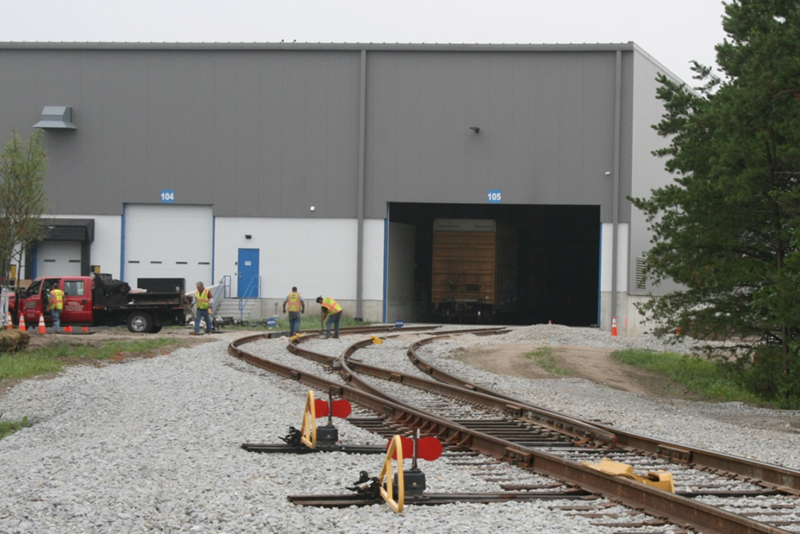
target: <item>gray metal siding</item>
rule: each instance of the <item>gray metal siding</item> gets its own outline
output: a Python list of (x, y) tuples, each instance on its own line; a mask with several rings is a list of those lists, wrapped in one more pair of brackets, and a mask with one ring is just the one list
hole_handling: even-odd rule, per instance
[(359, 55), (352, 52), (205, 51), (161, 50), (0, 50), (0, 88), (14, 103), (0, 108), (0, 125), (5, 130), (15, 128), (27, 135), (45, 105), (72, 105), (77, 132), (48, 132), (49, 165), (48, 195), (57, 213), (120, 214), (124, 203), (156, 203), (162, 189), (175, 189), (177, 204), (214, 204), (215, 216), (307, 216), (309, 200), (316, 203), (318, 216), (345, 216), (355, 211), (357, 148)]
[[(634, 93), (633, 138), (631, 144), (631, 155), (630, 162), (632, 170), (631, 197), (648, 197), (653, 189), (664, 186), (673, 181), (673, 177), (664, 168), (665, 160), (652, 155), (653, 150), (668, 146), (669, 141), (659, 136), (652, 127), (659, 122), (664, 111), (662, 103), (654, 97), (659, 86), (656, 77), (659, 73), (665, 73), (676, 81), (681, 81), (648, 56), (637, 51), (634, 55), (634, 76), (631, 86)], [(654, 287), (648, 283), (644, 289), (637, 288), (636, 271), (636, 262), (651, 246), (650, 240), (653, 235), (648, 229), (644, 214), (625, 201), (631, 213), (631, 221), (628, 262), (628, 292), (634, 294), (663, 294), (676, 286), (673, 282), (667, 281), (660, 287)]]
[[(488, 189), (502, 189), (504, 204), (609, 204), (610, 198), (603, 174), (613, 166), (614, 53), (432, 53), (370, 52), (368, 56), (367, 216), (380, 216), (386, 201), (421, 202), (485, 203)], [(480, 133), (471, 132), (470, 126), (481, 127)]]
[[(56, 213), (120, 215), (123, 203), (158, 203), (161, 189), (174, 189), (177, 204), (213, 205), (215, 216), (270, 217), (356, 217), (357, 205), (360, 45), (279, 48), (275, 46), (33, 45), (0, 46), (0, 89), (13, 104), (0, 107), (0, 128), (29, 133), (45, 105), (72, 105), (77, 131), (49, 131), (48, 194)], [(384, 218), (387, 202), (487, 203), (487, 189), (502, 189), (504, 204), (601, 205), (601, 220), (611, 221), (611, 183), (604, 173), (613, 167), (615, 51), (623, 53), (623, 109), (621, 195), (630, 190), (633, 46), (629, 45), (374, 47), (368, 45), (365, 217)], [(624, 208), (620, 221), (629, 219)]]

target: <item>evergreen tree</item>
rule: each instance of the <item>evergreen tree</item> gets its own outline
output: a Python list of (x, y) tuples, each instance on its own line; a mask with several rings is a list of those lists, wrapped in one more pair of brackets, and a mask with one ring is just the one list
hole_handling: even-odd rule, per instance
[(694, 92), (661, 76), (658, 95), (667, 110), (655, 129), (672, 143), (656, 154), (666, 158), (666, 168), (676, 176), (674, 184), (655, 190), (650, 198), (631, 199), (634, 205), (645, 212), (655, 236), (646, 260), (646, 272), (655, 282), (669, 277), (683, 286), (682, 290), (654, 299), (640, 308), (666, 332), (677, 328), (700, 339), (726, 340), (730, 355), (742, 365), (756, 365), (761, 371), (756, 386), (762, 394), (796, 405), (800, 399), (800, 0), (734, 0), (725, 4), (723, 27), (728, 37), (716, 47), (719, 76), (713, 75), (710, 68), (694, 63), (695, 78), (704, 84)]

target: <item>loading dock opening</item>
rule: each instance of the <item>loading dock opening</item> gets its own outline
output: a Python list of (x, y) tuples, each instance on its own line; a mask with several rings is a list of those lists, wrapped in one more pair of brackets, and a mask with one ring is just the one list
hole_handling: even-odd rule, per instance
[[(402, 316), (407, 320), (449, 322), (492, 322), (498, 324), (532, 324), (552, 322), (572, 326), (595, 326), (598, 322), (600, 250), (600, 206), (423, 204), (419, 203), (390, 203), (389, 210), (387, 269), (387, 321)], [(444, 315), (436, 313), (433, 302), (434, 222), (438, 219), (470, 219), (491, 220), (516, 229), (516, 265), (505, 276), (505, 288), (513, 286), (516, 292), (513, 307), (506, 306), (489, 316), (485, 314), (471, 318), (463, 314)]]

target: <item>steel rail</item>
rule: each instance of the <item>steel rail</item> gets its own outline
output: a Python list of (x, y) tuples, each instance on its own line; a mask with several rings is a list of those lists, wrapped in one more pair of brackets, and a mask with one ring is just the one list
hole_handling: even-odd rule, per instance
[(377, 396), (384, 396), (383, 392), (357, 377), (360, 374), (400, 383), (423, 390), (458, 399), (462, 401), (502, 412), (512, 417), (534, 423), (572, 437), (584, 444), (612, 448), (616, 446), (616, 433), (564, 415), (517, 401), (510, 402), (495, 395), (468, 389), (450, 384), (426, 379), (349, 360), (351, 356), (359, 349), (370, 344), (370, 339), (352, 344), (345, 352), (340, 360), (342, 367), (341, 373), (347, 382), (355, 382), (360, 389), (366, 390)]
[(229, 344), (228, 351), (231, 355), (255, 366), (314, 387), (359, 404), (392, 419), (393, 423), (406, 428), (419, 428), (422, 433), (439, 437), (443, 442), (473, 450), (582, 488), (587, 491), (599, 494), (633, 508), (641, 508), (683, 526), (700, 530), (708, 534), (780, 534), (786, 531), (698, 502), (619, 477), (611, 477), (598, 471), (548, 453), (469, 429), (461, 425), (377, 396), (280, 364), (262, 359), (239, 348), (243, 344), (268, 337), (261, 334), (238, 339)]
[[(739, 476), (759, 481), (766, 485), (790, 494), (800, 495), (800, 472), (782, 467), (757, 461), (648, 437), (625, 431), (598, 423), (590, 423), (595, 427), (615, 434), (618, 447), (647, 453), (668, 460), (683, 464), (691, 464), (705, 468), (723, 471)], [(441, 339), (440, 337), (431, 337), (413, 343), (407, 352), (410, 361), (423, 372), (438, 380), (464, 388), (496, 397), (516, 405), (529, 406), (522, 401), (496, 391), (476, 385), (439, 369), (419, 357), (417, 351), (420, 347)]]

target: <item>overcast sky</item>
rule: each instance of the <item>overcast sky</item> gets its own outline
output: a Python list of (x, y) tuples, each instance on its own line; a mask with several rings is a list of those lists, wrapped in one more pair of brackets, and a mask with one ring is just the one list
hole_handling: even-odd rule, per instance
[(691, 82), (690, 60), (712, 65), (715, 59), (714, 46), (725, 37), (720, 22), (724, 9), (720, 0), (293, 0), (0, 0), (0, 41), (181, 42), (255, 42), (420, 43), (617, 43), (633, 41), (684, 81)]

